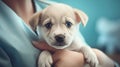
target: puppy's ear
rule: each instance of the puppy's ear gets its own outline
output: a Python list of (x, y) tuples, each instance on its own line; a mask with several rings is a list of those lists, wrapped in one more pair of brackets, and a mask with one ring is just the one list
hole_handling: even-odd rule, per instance
[(77, 23), (78, 22), (82, 22), (82, 23), (85, 27), (88, 21), (88, 17), (83, 11), (76, 9), (74, 9), (74, 11)]
[(33, 30), (35, 31), (37, 26), (40, 22), (41, 16), (41, 12), (38, 12), (34, 14), (31, 18), (29, 22), (30, 25)]

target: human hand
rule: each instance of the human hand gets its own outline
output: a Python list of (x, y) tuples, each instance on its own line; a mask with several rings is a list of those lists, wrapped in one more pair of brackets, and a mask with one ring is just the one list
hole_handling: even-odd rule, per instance
[(47, 50), (51, 52), (53, 52), (57, 50), (57, 49), (54, 48), (48, 45), (46, 42), (42, 41), (34, 41), (32, 42), (34, 46), (35, 47), (41, 50)]
[(84, 57), (82, 53), (74, 52), (75, 51), (63, 50), (60, 50), (56, 51), (53, 55), (53, 60), (54, 62), (53, 66), (56, 67), (83, 67), (84, 65)]
[(84, 58), (82, 53), (74, 52), (75, 51), (63, 50), (58, 50), (52, 47), (49, 46), (49, 44), (48, 46), (46, 42), (41, 42), (43, 41), (39, 42), (33, 41), (33, 45), (37, 48), (41, 50), (47, 50), (53, 52), (54, 52), (52, 56), (53, 60), (53, 66), (56, 67), (83, 67), (84, 63)]
[[(85, 63), (86, 65), (83, 54), (81, 53), (76, 52), (67, 50), (58, 50), (52, 47), (49, 46), (49, 44), (48, 46), (46, 42), (35, 42), (34, 40), (33, 45), (37, 48), (43, 50), (47, 50), (53, 52), (54, 52), (52, 57), (53, 59), (54, 65), (53, 63), (54, 67), (83, 67), (84, 65)], [(104, 53), (97, 49), (93, 49), (93, 50), (97, 56), (98, 59), (100, 63), (99, 66), (104, 67), (114, 67), (114, 62), (108, 57), (106, 57), (108, 56), (104, 54)]]

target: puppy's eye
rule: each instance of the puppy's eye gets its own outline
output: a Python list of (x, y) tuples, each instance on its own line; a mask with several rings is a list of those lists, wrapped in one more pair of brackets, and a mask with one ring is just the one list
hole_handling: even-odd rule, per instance
[(51, 22), (47, 22), (49, 23), (45, 24), (45, 26), (48, 30), (49, 29), (51, 28), (53, 24)]
[(70, 21), (66, 21), (65, 25), (69, 28), (73, 25), (72, 24)]

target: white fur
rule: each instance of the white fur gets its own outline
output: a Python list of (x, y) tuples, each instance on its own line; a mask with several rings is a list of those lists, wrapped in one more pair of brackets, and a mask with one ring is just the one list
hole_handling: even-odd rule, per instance
[[(79, 25), (82, 20), (82, 24), (85, 25), (87, 24), (88, 18), (86, 14), (80, 10), (75, 9), (67, 5), (63, 4), (53, 4), (55, 5), (51, 5), (46, 8), (41, 12), (40, 12), (34, 16), (33, 17), (31, 21), (31, 24), (36, 24), (34, 25), (30, 25), (33, 26), (37, 27), (37, 30), (41, 37), (40, 36), (40, 40), (45, 40), (48, 44), (48, 45), (57, 49), (65, 49), (72, 50), (76, 51), (81, 52), (84, 54), (86, 61), (87, 62), (89, 63), (91, 67), (97, 67), (98, 63), (99, 63), (97, 58), (95, 54), (91, 49), (86, 43), (84, 40), (84, 39), (79, 31)], [(51, 67), (52, 61), (53, 61), (51, 57), (51, 55), (48, 51), (44, 51), (40, 54), (39, 61), (39, 67)], [(56, 37), (54, 36), (60, 34), (61, 34), (65, 36), (65, 45), (63, 46), (58, 46), (52, 44), (56, 43), (56, 41), (54, 37)], [(46, 29), (44, 25), (45, 24), (49, 22), (51, 21), (53, 25), (51, 29)], [(71, 28), (68, 28), (65, 26), (66, 20), (71, 22), (72, 24)], [(35, 29), (34, 27), (33, 29)], [(37, 18), (39, 19), (36, 19)], [(38, 21), (39, 20), (41, 21)]]

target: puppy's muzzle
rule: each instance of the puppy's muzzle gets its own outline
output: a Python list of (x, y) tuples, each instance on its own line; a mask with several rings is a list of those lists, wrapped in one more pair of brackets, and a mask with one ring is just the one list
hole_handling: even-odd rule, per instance
[(61, 34), (55, 36), (56, 42), (60, 43), (64, 42), (65, 36)]

